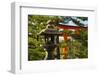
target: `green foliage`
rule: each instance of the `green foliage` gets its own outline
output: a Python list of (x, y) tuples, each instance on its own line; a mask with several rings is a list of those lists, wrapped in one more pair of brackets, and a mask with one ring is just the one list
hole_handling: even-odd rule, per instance
[(29, 48), (28, 52), (29, 50), (28, 55), (28, 60), (43, 60), (45, 56), (45, 53), (43, 48), (38, 48), (40, 47), (36, 48), (33, 48), (35, 49)]
[(28, 15), (28, 60), (43, 60), (45, 56), (46, 53), (45, 52), (44, 47), (43, 49), (44, 42), (42, 38), (40, 36), (38, 40), (37, 38), (38, 34), (41, 30), (45, 29), (47, 25), (47, 21), (49, 20), (53, 20), (51, 21), (55, 22), (55, 24), (59, 23), (57, 22), (58, 20), (58, 16), (49, 16), (35, 15)]
[(67, 59), (68, 57), (68, 59), (79, 58), (88, 58), (88, 36), (87, 38), (88, 34), (86, 29), (81, 29), (80, 32), (80, 34), (76, 35), (78, 34), (75, 34), (69, 33), (72, 38), (72, 40), (67, 40), (67, 43), (66, 41), (68, 48), (69, 46), (68, 55)]
[(59, 47), (62, 48), (66, 47), (67, 45), (67, 43), (63, 41), (59, 43)]
[[(77, 19), (74, 18), (69, 16), (70, 17), (65, 16), (67, 17), (51, 16), (35, 15), (28, 15), (28, 59), (29, 61), (34, 60), (43, 60), (46, 54), (44, 49), (43, 46), (45, 44), (42, 37), (38, 37), (38, 33), (42, 30), (46, 28), (48, 20), (51, 20), (52, 21), (54, 25), (58, 25), (60, 21), (67, 23), (68, 21), (72, 21), (76, 24), (80, 26), (82, 25), (85, 25), (83, 24), (77, 20), (80, 19), (83, 21), (85, 21), (89, 19), (86, 17), (77, 17)], [(72, 37), (72, 40), (68, 40), (60, 43), (58, 44), (60, 48), (61, 47), (68, 47), (68, 57), (67, 57), (68, 59), (79, 58), (87, 58), (88, 56), (88, 30), (81, 27), (80, 28), (82, 29), (79, 32), (79, 34), (76, 34), (76, 30), (75, 32), (67, 30), (64, 30), (62, 33), (66, 34)]]

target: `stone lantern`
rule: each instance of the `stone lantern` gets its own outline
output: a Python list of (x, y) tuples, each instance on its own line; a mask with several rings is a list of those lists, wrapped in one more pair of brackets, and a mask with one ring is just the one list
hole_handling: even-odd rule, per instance
[[(55, 28), (55, 25), (53, 25), (53, 22), (49, 21), (47, 27), (40, 32), (39, 35), (39, 36), (43, 36), (44, 42), (45, 40), (45, 44), (42, 46), (47, 50), (48, 54), (47, 60), (58, 59), (60, 59), (60, 55), (59, 42), (59, 36), (62, 35), (60, 31), (59, 33), (59, 30)], [(56, 52), (56, 56), (55, 54)]]

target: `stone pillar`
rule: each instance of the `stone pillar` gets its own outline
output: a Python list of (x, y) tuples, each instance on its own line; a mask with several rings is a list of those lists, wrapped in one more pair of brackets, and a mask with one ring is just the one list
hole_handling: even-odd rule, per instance
[[(57, 48), (57, 59), (60, 59), (60, 50), (58, 45)], [(55, 44), (59, 44), (59, 37), (58, 35), (56, 41), (57, 43)]]

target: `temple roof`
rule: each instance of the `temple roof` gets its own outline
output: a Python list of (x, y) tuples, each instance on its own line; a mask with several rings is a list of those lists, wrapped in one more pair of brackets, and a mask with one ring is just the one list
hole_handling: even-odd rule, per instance
[[(72, 21), (73, 20), (69, 20), (66, 18), (65, 17), (64, 21), (59, 23), (60, 25), (73, 26), (79, 26)], [(88, 27), (88, 20), (83, 20), (78, 18), (74, 16), (70, 17), (75, 20), (81, 24), (83, 25), (80, 25), (81, 26), (86, 27)]]

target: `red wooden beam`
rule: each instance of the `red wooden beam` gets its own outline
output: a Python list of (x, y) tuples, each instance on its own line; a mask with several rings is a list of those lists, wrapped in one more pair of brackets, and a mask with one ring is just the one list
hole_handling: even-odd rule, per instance
[[(65, 29), (63, 30), (69, 29), (73, 29), (78, 30), (82, 27), (78, 26), (75, 26), (69, 25), (58, 25), (58, 28)], [(82, 28), (86, 28), (88, 27), (84, 27)]]

